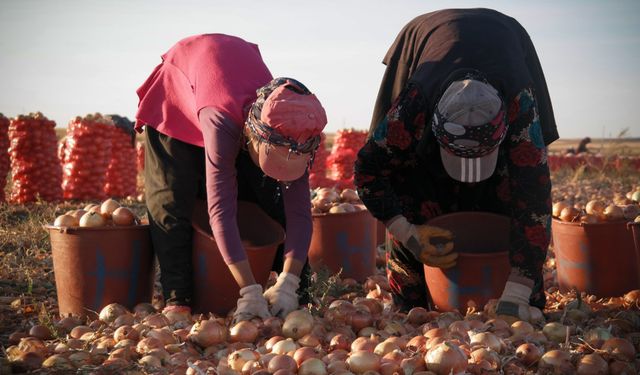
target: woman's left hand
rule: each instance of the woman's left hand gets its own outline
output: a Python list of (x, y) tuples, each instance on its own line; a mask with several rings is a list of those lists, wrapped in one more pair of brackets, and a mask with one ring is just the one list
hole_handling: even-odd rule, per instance
[(273, 316), (278, 316), (282, 318), (285, 318), (287, 314), (294, 310), (298, 309), (299, 305), (297, 291), (300, 281), (299, 277), (291, 273), (285, 272), (281, 272), (275, 284), (264, 292), (264, 296), (271, 306), (270, 310)]

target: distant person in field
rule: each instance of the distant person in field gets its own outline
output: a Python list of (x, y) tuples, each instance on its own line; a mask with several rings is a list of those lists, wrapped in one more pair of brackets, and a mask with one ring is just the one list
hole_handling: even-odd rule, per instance
[(542, 270), (549, 244), (551, 212), (551, 187), (546, 146), (558, 138), (551, 102), (542, 69), (533, 45), (527, 33), (515, 19), (490, 9), (446, 9), (417, 16), (402, 29), (382, 61), (387, 66), (379, 91), (367, 144), (359, 151), (355, 169), (355, 181), (359, 195), (371, 213), (385, 224), (393, 239), (391, 248), (387, 254), (387, 273), (395, 302), (404, 312), (416, 306), (429, 306), (423, 264), (446, 269), (455, 266), (457, 257), (455, 240), (449, 231), (429, 224), (429, 220), (444, 214), (463, 211), (486, 211), (510, 217), (509, 250), (511, 273), (497, 304), (496, 314), (510, 320), (528, 319), (530, 304), (542, 309), (545, 304)]
[[(305, 85), (292, 78), (274, 78), (262, 59), (258, 46), (237, 37), (221, 34), (206, 34), (188, 37), (175, 44), (162, 57), (162, 61), (137, 91), (140, 100), (136, 120), (136, 128), (145, 127), (145, 191), (153, 245), (159, 261), (162, 287), (167, 309), (189, 312), (193, 297), (192, 232), (191, 218), (196, 198), (206, 198), (213, 236), (224, 260), (240, 288), (240, 295), (234, 315), (234, 321), (268, 317), (274, 315), (282, 317), (299, 306), (299, 293), (306, 290), (309, 282), (309, 267), (306, 261), (312, 230), (308, 168), (320, 143), (320, 135), (327, 122), (325, 112), (321, 104)], [(279, 248), (272, 268), (279, 273), (276, 284), (264, 292), (252, 273), (236, 222), (238, 200), (254, 202), (286, 229), (285, 244)], [(215, 294), (217, 285), (200, 285)]]
[(591, 143), (591, 138), (589, 137), (584, 137), (579, 143), (577, 148), (576, 149), (572, 148), (569, 149), (565, 152), (572, 154), (588, 153), (589, 149), (587, 148), (587, 144)]

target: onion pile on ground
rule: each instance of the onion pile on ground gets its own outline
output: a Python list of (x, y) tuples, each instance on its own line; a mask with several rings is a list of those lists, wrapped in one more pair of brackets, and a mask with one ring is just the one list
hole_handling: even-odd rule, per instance
[(92, 371), (96, 370), (135, 374), (141, 373), (257, 375), (276, 374), (391, 375), (535, 373), (615, 374), (636, 373), (640, 368), (640, 289), (615, 298), (601, 299), (586, 295), (577, 296), (550, 294), (545, 317), (533, 322), (520, 321), (510, 324), (491, 315), (489, 311), (470, 309), (463, 314), (459, 312), (436, 312), (417, 307), (404, 314), (396, 310), (389, 296), (389, 285), (384, 275), (374, 275), (360, 285), (349, 279), (337, 279), (333, 295), (324, 294), (314, 301), (312, 311), (305, 308), (293, 311), (283, 319), (275, 317), (232, 324), (232, 316), (194, 315), (177, 312), (160, 313), (149, 303), (138, 304), (131, 311), (118, 304), (108, 305), (100, 311), (98, 320), (86, 321), (71, 317), (64, 318), (50, 325), (35, 324), (28, 332), (20, 331), (12, 333), (6, 353), (13, 369), (20, 370)]

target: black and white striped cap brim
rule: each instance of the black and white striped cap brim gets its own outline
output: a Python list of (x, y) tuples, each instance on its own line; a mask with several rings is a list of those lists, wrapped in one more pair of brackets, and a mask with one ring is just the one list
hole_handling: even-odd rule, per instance
[(475, 158), (466, 158), (457, 156), (440, 147), (440, 153), (443, 165), (447, 173), (453, 178), (458, 181), (470, 183), (483, 181), (490, 177), (494, 172), (496, 166), (498, 154), (498, 147), (490, 153), (481, 157)]

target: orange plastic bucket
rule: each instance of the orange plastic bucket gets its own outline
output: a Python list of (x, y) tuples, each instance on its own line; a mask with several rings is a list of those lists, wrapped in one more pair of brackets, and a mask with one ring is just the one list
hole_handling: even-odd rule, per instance
[(510, 265), (508, 256), (510, 221), (508, 217), (488, 212), (458, 212), (437, 217), (429, 221), (429, 225), (437, 226), (450, 230), (454, 236), (454, 248), (459, 254), (456, 266), (445, 270), (436, 267), (424, 266), (425, 279), (429, 294), (436, 309), (440, 311), (458, 310), (464, 313), (468, 306), (474, 305), (478, 308), (482, 308), (488, 300), (500, 297), (510, 272)]
[(337, 273), (342, 269), (341, 278), (352, 278), (360, 282), (365, 281), (367, 277), (375, 274), (375, 269), (377, 238), (376, 219), (365, 209), (359, 211), (342, 213), (313, 214), (313, 232), (308, 257), (311, 268), (317, 272), (324, 268), (328, 269), (333, 274)]
[[(192, 220), (193, 228), (194, 300), (194, 312), (205, 313), (211, 312), (220, 316), (226, 316), (236, 305), (239, 294), (239, 288), (220, 253), (211, 231), (208, 213), (205, 202), (199, 202), (196, 206)], [(237, 218), (240, 235), (256, 282), (265, 286), (269, 277), (278, 246), (284, 241), (285, 235), (283, 228), (257, 205), (253, 203), (240, 201), (238, 205)]]
[(632, 231), (625, 222), (594, 223), (590, 224), (563, 222), (553, 218), (552, 225), (552, 231), (556, 260), (557, 274), (560, 290), (566, 292), (574, 289), (601, 297), (613, 297), (620, 296), (629, 291), (640, 287), (639, 269)]
[(138, 303), (151, 301), (153, 289), (153, 256), (148, 225), (141, 225), (126, 227), (63, 228), (46, 225), (51, 241), (53, 265), (60, 316), (88, 316), (95, 318), (100, 310), (109, 303), (118, 303), (130, 309)]

